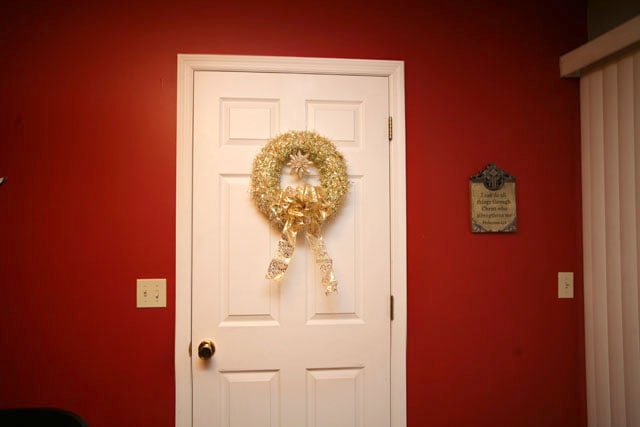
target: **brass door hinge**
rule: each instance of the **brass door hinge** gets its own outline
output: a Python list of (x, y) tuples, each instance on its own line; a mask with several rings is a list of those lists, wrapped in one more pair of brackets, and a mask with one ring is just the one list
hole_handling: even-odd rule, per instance
[(390, 318), (393, 322), (394, 318), (394, 296), (392, 295), (390, 295)]
[(388, 118), (388, 140), (391, 141), (392, 141), (393, 135), (393, 129), (392, 118), (390, 115)]

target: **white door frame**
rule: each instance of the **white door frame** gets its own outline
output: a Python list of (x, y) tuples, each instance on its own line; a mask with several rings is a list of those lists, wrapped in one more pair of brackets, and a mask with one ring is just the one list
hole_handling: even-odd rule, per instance
[(192, 379), (189, 349), (191, 337), (192, 215), (193, 89), (194, 71), (232, 71), (381, 76), (389, 78), (389, 109), (393, 122), (393, 138), (390, 144), (391, 291), (394, 298), (394, 319), (391, 323), (391, 422), (393, 427), (406, 427), (406, 341), (407, 327), (406, 304), (407, 287), (406, 270), (406, 193), (404, 83), (404, 62), (398, 61), (279, 57), (202, 55), (178, 55), (177, 102), (177, 175), (176, 202), (176, 286), (175, 367), (176, 397), (176, 427), (192, 426)]

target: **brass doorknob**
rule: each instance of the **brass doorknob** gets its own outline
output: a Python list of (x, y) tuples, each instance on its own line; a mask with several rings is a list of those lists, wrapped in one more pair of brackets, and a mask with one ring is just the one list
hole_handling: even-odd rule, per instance
[(214, 342), (210, 340), (203, 340), (198, 347), (198, 357), (203, 360), (209, 360), (215, 353), (216, 348)]

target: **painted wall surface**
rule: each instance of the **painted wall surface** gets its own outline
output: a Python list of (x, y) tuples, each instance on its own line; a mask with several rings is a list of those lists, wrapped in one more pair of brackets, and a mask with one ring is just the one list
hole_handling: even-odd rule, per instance
[(609, 31), (640, 14), (640, 3), (636, 0), (588, 0), (587, 12), (588, 32), (588, 38), (593, 39)]
[[(174, 369), (176, 74), (178, 53), (204, 53), (392, 59), (406, 61), (408, 212), (408, 426), (585, 426), (581, 253), (578, 81), (559, 79), (558, 57), (586, 41), (586, 6), (584, 1), (494, 1), (306, 2), (241, 0), (230, 2), (192, 1), (175, 2), (5, 2), (0, 11), (0, 174), (9, 176), (0, 194), (0, 407), (58, 406), (80, 413), (94, 426), (172, 426), (174, 419)], [(493, 161), (517, 178), (519, 229), (514, 235), (477, 235), (470, 233), (468, 178)], [(168, 307), (162, 311), (135, 309), (135, 279), (151, 277), (168, 278)], [(557, 300), (557, 271), (576, 271), (576, 299)]]

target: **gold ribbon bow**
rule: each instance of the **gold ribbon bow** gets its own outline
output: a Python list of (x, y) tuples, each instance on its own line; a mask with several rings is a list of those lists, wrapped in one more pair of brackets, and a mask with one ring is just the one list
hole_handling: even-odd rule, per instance
[(321, 272), (322, 285), (327, 296), (337, 290), (337, 282), (334, 275), (331, 259), (328, 255), (321, 233), (321, 225), (331, 213), (330, 206), (325, 200), (325, 193), (323, 188), (305, 184), (294, 188), (288, 187), (282, 191), (278, 200), (272, 207), (272, 213), (276, 218), (280, 215), (286, 219), (278, 245), (277, 254), (271, 261), (266, 275), (267, 279), (279, 280), (284, 276), (294, 252), (298, 232), (304, 230), (306, 238), (315, 256), (316, 262)]

